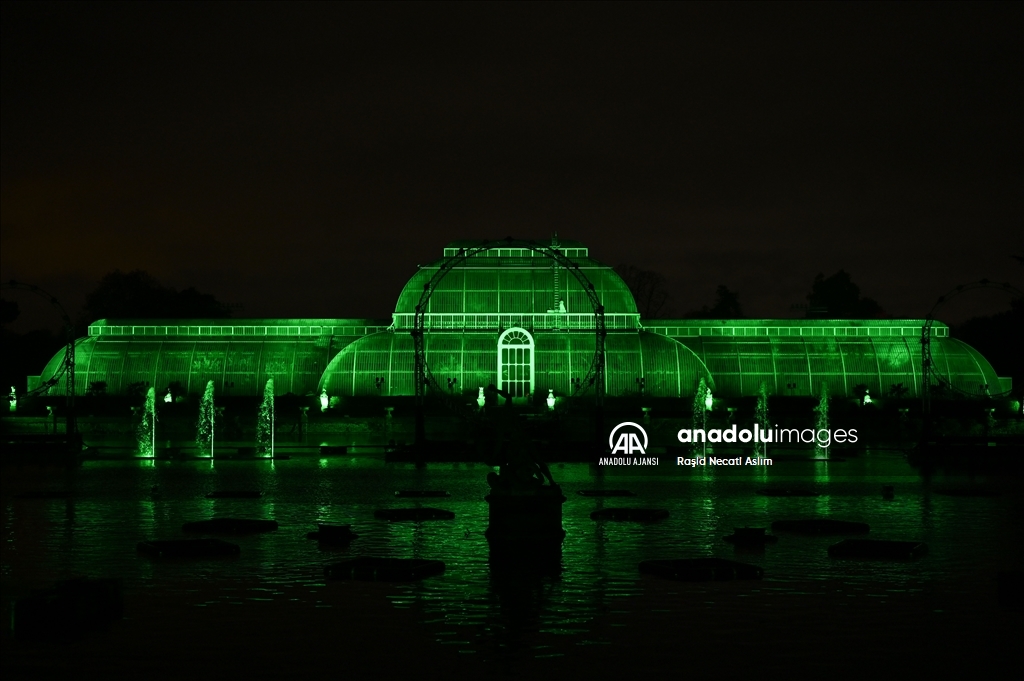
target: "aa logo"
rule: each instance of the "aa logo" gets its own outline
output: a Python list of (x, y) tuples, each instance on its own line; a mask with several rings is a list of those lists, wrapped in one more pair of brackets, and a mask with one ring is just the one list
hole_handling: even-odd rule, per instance
[(612, 454), (644, 454), (648, 444), (648, 437), (646, 431), (638, 424), (631, 422), (624, 422), (617, 425), (611, 432), (609, 439), (609, 445)]

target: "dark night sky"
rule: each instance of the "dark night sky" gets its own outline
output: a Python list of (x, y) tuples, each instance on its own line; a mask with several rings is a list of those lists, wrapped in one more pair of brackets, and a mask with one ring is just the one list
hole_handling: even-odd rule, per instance
[[(460, 238), (561, 236), (585, 241), (596, 259), (659, 271), (668, 278), (676, 314), (710, 303), (719, 282), (737, 290), (750, 316), (796, 316), (815, 274), (843, 268), (893, 316), (921, 317), (949, 287), (984, 277), (1023, 286), (1024, 271), (1008, 254), (1023, 252), (1022, 182), (1022, 5), (1018, 4), (487, 4), (17, 4), (2, 6), (2, 250), (0, 278), (35, 282), (77, 309), (96, 280), (111, 269), (145, 269), (169, 286), (194, 286), (245, 308), (237, 316), (386, 317), (415, 266), (438, 257), (445, 242)], [(980, 295), (958, 314), (1004, 309), (1006, 301)]]

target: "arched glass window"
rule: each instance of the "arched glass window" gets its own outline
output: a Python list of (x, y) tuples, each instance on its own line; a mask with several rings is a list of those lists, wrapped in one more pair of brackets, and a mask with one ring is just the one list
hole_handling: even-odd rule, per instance
[(513, 398), (524, 398), (531, 393), (534, 381), (534, 341), (532, 337), (526, 330), (519, 328), (510, 328), (501, 334), (498, 341), (498, 388), (506, 390)]

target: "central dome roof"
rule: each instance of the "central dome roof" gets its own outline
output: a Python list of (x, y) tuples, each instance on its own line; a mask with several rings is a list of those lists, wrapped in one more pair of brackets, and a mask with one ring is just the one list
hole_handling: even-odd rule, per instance
[(469, 249), (490, 243), (494, 246), (459, 261), (437, 285), (428, 302), (427, 315), (436, 315), (593, 315), (593, 306), (578, 277), (591, 284), (607, 315), (635, 317), (627, 324), (609, 324), (610, 328), (626, 326), (636, 329), (640, 323), (637, 308), (628, 286), (612, 268), (590, 258), (586, 247), (576, 242), (562, 242), (554, 248), (573, 264), (571, 269), (543, 252), (531, 250), (524, 241), (484, 242), (458, 241), (445, 246), (445, 257), (421, 267), (403, 289), (398, 299), (395, 312), (395, 326), (409, 326), (425, 287), (446, 262), (458, 257), (460, 249)]

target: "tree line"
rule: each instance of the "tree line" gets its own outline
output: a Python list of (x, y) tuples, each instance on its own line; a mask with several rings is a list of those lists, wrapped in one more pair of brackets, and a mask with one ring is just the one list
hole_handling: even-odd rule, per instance
[[(807, 318), (867, 319), (885, 318), (885, 313), (880, 304), (872, 299), (861, 295), (860, 289), (845, 270), (841, 270), (827, 277), (820, 273), (816, 276), (807, 297), (808, 303), (805, 314)], [(614, 268), (632, 293), (642, 319), (657, 319), (667, 316), (669, 297), (664, 276), (656, 272), (643, 270), (635, 266), (622, 264)], [(738, 293), (723, 284), (718, 284), (713, 302), (685, 313), (681, 317), (691, 319), (741, 319), (745, 317)]]
[[(87, 296), (85, 306), (75, 325), (76, 337), (86, 336), (88, 324), (100, 319), (129, 319), (150, 318), (154, 319), (227, 318), (231, 313), (231, 309), (211, 294), (203, 293), (192, 287), (179, 290), (165, 286), (147, 272), (140, 270), (125, 272), (114, 270), (103, 277)], [(65, 345), (64, 333), (55, 333), (47, 329), (37, 329), (22, 333), (13, 332), (8, 326), (18, 318), (20, 311), (17, 302), (3, 298), (0, 302), (0, 317), (4, 352), (0, 356), (0, 378), (6, 394), (13, 386), (20, 395), (26, 391), (26, 376), (40, 373), (47, 362)]]

